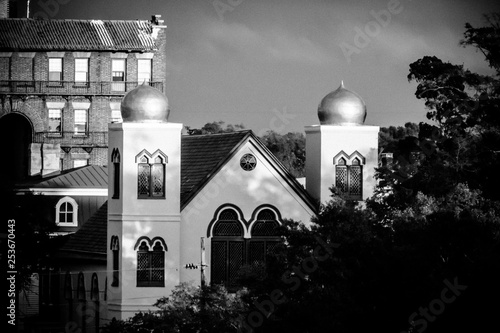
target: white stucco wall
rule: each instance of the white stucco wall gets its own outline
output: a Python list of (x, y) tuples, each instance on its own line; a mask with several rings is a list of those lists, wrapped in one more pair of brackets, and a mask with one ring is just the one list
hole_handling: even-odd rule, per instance
[(363, 201), (372, 195), (376, 184), (375, 176), (375, 169), (378, 165), (378, 138), (379, 126), (348, 126), (326, 125), (305, 126), (306, 136), (306, 150), (307, 154), (306, 163), (306, 187), (308, 192), (322, 203), (329, 201), (331, 193), (329, 189), (335, 182), (335, 167), (333, 158), (343, 150), (348, 156), (357, 150), (365, 159), (365, 163), (363, 166)]

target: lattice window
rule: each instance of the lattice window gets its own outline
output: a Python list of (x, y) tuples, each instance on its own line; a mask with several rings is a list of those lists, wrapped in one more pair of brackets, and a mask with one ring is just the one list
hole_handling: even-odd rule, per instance
[(346, 161), (343, 157), (339, 159), (335, 168), (336, 175), (335, 176), (335, 186), (344, 194), (351, 200), (362, 200), (362, 168), (361, 161), (356, 157), (351, 161), (351, 165), (346, 165)]
[(252, 238), (249, 240), (248, 251), (248, 264), (254, 264), (258, 262), (265, 263), (267, 255), (271, 254), (280, 240), (278, 230), (280, 224), (277, 219), (277, 214), (270, 209), (265, 209), (258, 212), (257, 219), (254, 223), (251, 229), (251, 234)]
[(145, 156), (139, 157), (138, 172), (138, 198), (165, 198), (165, 167), (166, 159), (160, 156), (155, 157), (154, 160)]
[(165, 250), (160, 242), (156, 242), (152, 251), (149, 251), (149, 247), (144, 240), (138, 248), (137, 257), (137, 287), (164, 287), (165, 273)]

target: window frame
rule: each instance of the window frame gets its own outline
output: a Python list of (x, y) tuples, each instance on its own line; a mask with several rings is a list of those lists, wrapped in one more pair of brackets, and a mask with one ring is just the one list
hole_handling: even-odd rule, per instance
[[(134, 248), (137, 254), (136, 281), (136, 287), (165, 287), (165, 277), (166, 279), (165, 266), (166, 261), (165, 258), (168, 249), (164, 241), (161, 237), (156, 237), (152, 240), (146, 237), (140, 237), (138, 240)], [(147, 267), (141, 271), (139, 269), (140, 264), (143, 260), (147, 260)], [(157, 269), (161, 270), (160, 274), (161, 278), (155, 279), (155, 274), (152, 273)], [(160, 265), (155, 268), (155, 262), (159, 259)]]
[[(111, 90), (114, 91), (126, 91), (126, 75), (127, 63), (126, 59), (111, 59)], [(117, 69), (122, 69), (120, 68), (116, 68), (115, 65), (119, 63), (120, 63), (122, 64), (123, 70), (114, 70)], [(121, 72), (121, 75), (117, 75), (120, 74)]]
[[(88, 136), (89, 130), (89, 110), (87, 109), (74, 109), (74, 130), (73, 135), (76, 136)], [(85, 122), (79, 121), (83, 118), (79, 116), (78, 117), (77, 113), (82, 113), (84, 112), (85, 114)], [(77, 125), (81, 125), (83, 124), (84, 126), (84, 131), (80, 133), (77, 129)]]
[[(152, 59), (137, 59), (137, 76), (138, 84), (142, 84), (145, 82), (146, 84), (150, 84), (152, 80)], [(141, 62), (142, 64), (146, 63), (147, 65), (148, 70), (147, 72), (143, 71), (140, 71), (141, 67)], [(143, 74), (147, 74), (147, 79), (145, 75)]]
[[(49, 135), (54, 136), (61, 136), (63, 131), (63, 110), (59, 108), (49, 108), (48, 111), (48, 121), (49, 131)], [(59, 119), (59, 130), (52, 131), (51, 128), (51, 123), (52, 119)], [(52, 114), (57, 111), (59, 112), (59, 116), (58, 118), (54, 117), (51, 117), (51, 113)]]
[[(63, 68), (64, 64), (63, 58), (59, 57), (50, 57), (48, 61), (48, 80), (50, 85), (59, 85), (62, 83), (63, 79), (64, 67)], [(51, 78), (51, 73), (53, 76), (56, 72), (58, 76), (56, 80)], [(59, 67), (58, 70), (54, 70), (53, 66)], [(58, 64), (53, 63), (58, 60)]]
[[(75, 85), (83, 85), (85, 86), (89, 84), (90, 59), (88, 58), (75, 58), (74, 67), (74, 81)], [(83, 61), (85, 61), (85, 66), (80, 67), (82, 68), (85, 67), (85, 71), (77, 70), (78, 66), (79, 67), (77, 63)], [(79, 76), (76, 74), (82, 74), (80, 73), (85, 73), (85, 79), (83, 80), (79, 78), (76, 78)]]
[[(145, 150), (144, 150), (136, 156), (137, 170), (137, 199), (166, 199), (166, 165), (168, 162), (168, 157), (159, 150), (158, 150), (152, 155)], [(155, 185), (158, 185), (157, 181), (160, 177), (161, 192), (155, 192)], [(155, 175), (155, 171), (159, 169), (159, 172)]]
[[(77, 227), (78, 225), (78, 205), (76, 201), (72, 198), (68, 196), (61, 198), (58, 202), (55, 207), (56, 211), (56, 225), (59, 227)], [(60, 219), (60, 214), (62, 213), (66, 214), (70, 213), (72, 214), (72, 222), (68, 222), (62, 221)], [(72, 212), (68, 212), (66, 209), (64, 212), (61, 212), (61, 205), (62, 207), (65, 203), (67, 208), (67, 204), (71, 204), (73, 209)]]
[[(349, 200), (358, 201), (363, 201), (363, 166), (364, 160), (362, 156), (353, 156), (353, 153), (349, 158), (341, 157), (336, 160), (335, 167), (335, 186), (340, 192), (343, 195)], [(359, 173), (359, 193), (354, 193), (354, 177), (355, 173)], [(345, 173), (345, 183), (341, 183), (339, 179), (341, 172)]]

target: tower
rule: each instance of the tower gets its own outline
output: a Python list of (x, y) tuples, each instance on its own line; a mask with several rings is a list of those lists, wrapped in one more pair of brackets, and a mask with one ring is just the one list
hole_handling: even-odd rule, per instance
[(148, 310), (158, 298), (168, 294), (173, 287), (179, 283), (180, 201), (180, 157), (182, 124), (168, 123), (169, 108), (167, 99), (159, 90), (143, 84), (127, 93), (120, 104), (123, 123), (109, 123), (108, 183), (107, 265), (108, 301), (109, 318), (125, 319), (140, 311)]
[(326, 95), (321, 101), (318, 107), (318, 117), (320, 121), (320, 125), (305, 126), (306, 138), (306, 188), (310, 195), (322, 203), (329, 201), (331, 193), (330, 187), (335, 186), (347, 199), (361, 201), (371, 196), (375, 186), (375, 169), (378, 165), (378, 137), (379, 127), (363, 125), (367, 114), (364, 101), (359, 95), (345, 88), (342, 82), (338, 89)]

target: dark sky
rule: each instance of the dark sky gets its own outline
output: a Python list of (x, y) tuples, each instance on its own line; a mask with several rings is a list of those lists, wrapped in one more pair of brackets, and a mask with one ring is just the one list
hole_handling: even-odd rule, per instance
[[(425, 121), (425, 110), (422, 102), (414, 97), (416, 85), (407, 81), (409, 64), (426, 55), (434, 55), (446, 61), (463, 65), (472, 70), (488, 74), (488, 69), (482, 55), (473, 49), (459, 46), (466, 21), (478, 27), (484, 24), (483, 14), (500, 10), (500, 5), (494, 1), (426, 0), (363, 0), (316, 1), (280, 0), (162, 0), (42, 0), (31, 2), (31, 18), (36, 15), (64, 19), (149, 19), (154, 14), (161, 14), (167, 26), (167, 94), (172, 108), (170, 120), (197, 128), (213, 120), (222, 120), (228, 123), (241, 123), (259, 133), (270, 128), (283, 133), (290, 131), (303, 131), (303, 126), (317, 123), (317, 106), (325, 95), (338, 87), (342, 79), (347, 88), (356, 92), (364, 98), (368, 109), (367, 124), (384, 126), (401, 125), (408, 121)], [(43, 3), (53, 5), (42, 8)]]

